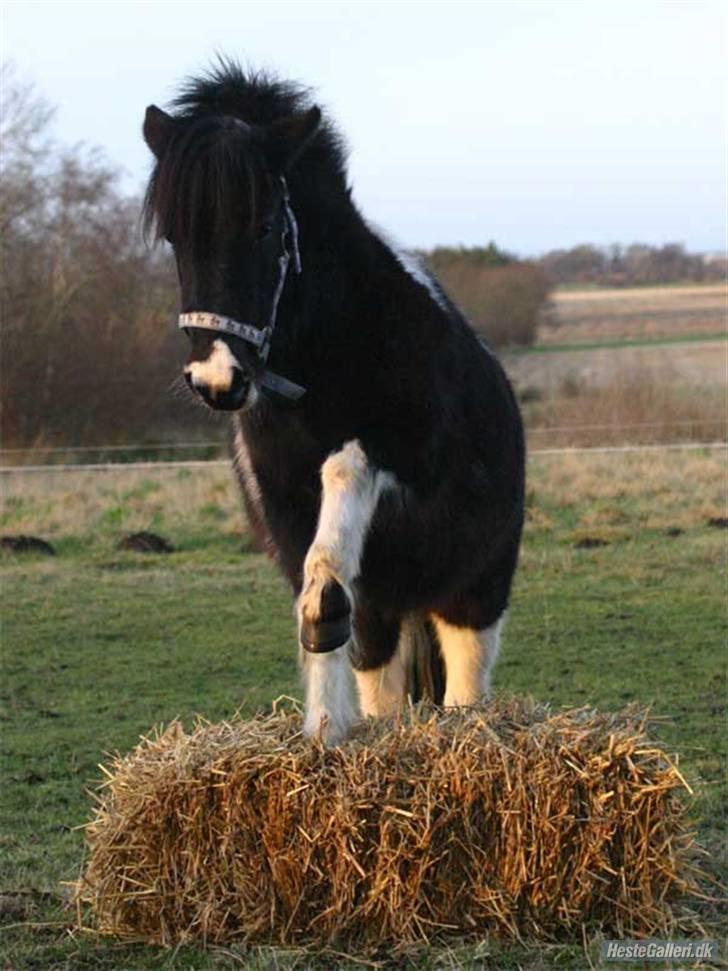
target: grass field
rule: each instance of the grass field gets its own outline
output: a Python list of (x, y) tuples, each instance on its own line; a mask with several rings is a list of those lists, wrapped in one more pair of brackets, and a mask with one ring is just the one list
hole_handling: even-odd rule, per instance
[(590, 347), (587, 351), (546, 345), (550, 352), (509, 355), (506, 359), (507, 368), (520, 396), (531, 447), (582, 446), (716, 441), (725, 439), (727, 428), (726, 393), (726, 371), (728, 367), (728, 342), (722, 340), (636, 346)]
[[(196, 471), (27, 474), (7, 476), (0, 522), (3, 533), (33, 532), (56, 544), (56, 558), (3, 555), (2, 824), (0, 842), (0, 965), (3, 969), (248, 968), (356, 966), (337, 955), (185, 948), (173, 953), (101, 939), (76, 927), (76, 915), (63, 882), (76, 879), (83, 853), (82, 825), (92, 806), (86, 790), (101, 776), (97, 766), (108, 750), (126, 750), (154, 725), (178, 717), (189, 725), (197, 712), (212, 720), (266, 706), (280, 693), (299, 695), (290, 596), (269, 562), (251, 549), (228, 470), (218, 468)], [(530, 465), (528, 524), (503, 654), (494, 674), (496, 691), (528, 692), (555, 705), (593, 705), (612, 710), (634, 700), (669, 718), (654, 729), (696, 788), (695, 821), (716, 870), (725, 838), (723, 757), (725, 685), (725, 532), (708, 521), (725, 516), (725, 466), (718, 453), (672, 453), (640, 455), (573, 455), (539, 459)], [(400, 958), (398, 966), (501, 969), (583, 968), (598, 958), (576, 946), (529, 948), (484, 941), (438, 947)], [(122, 533), (144, 528), (163, 533), (178, 549), (171, 556), (141, 555), (115, 550)], [(709, 931), (718, 934), (715, 907), (706, 903), (703, 918)], [(584, 537), (606, 544), (589, 550), (576, 547)]]

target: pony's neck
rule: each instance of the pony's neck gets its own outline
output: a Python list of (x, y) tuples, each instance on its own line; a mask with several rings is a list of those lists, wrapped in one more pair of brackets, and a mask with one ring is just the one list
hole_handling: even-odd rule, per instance
[(298, 224), (301, 274), (297, 275), (289, 267), (289, 276), (281, 299), (269, 364), (271, 369), (309, 388), (320, 379), (321, 361), (348, 354), (355, 334), (363, 327), (374, 345), (380, 342), (379, 328), (386, 315), (384, 306), (391, 297), (393, 277), (397, 262), (390, 249), (367, 223), (354, 203), (345, 182), (332, 185), (324, 178), (314, 179), (309, 175), (288, 178), (291, 207)]
[(351, 293), (366, 264), (370, 270), (375, 270), (371, 241), (372, 233), (353, 201), (345, 183), (330, 185), (323, 181), (291, 186), (291, 204), (299, 226), (299, 239), (302, 267), (301, 289), (305, 292), (308, 307), (326, 315), (336, 312), (351, 298)]

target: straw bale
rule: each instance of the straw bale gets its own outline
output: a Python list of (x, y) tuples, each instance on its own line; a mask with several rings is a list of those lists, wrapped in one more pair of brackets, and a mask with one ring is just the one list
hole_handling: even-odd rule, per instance
[(130, 754), (113, 759), (87, 834), (89, 858), (76, 892), (92, 908), (99, 931), (165, 945), (188, 941), (334, 945), (358, 948), (413, 944), (449, 935), (478, 934), (525, 940), (581, 940), (586, 928), (623, 937), (665, 934), (677, 926), (671, 902), (694, 888), (683, 779), (675, 765), (647, 738), (645, 713), (604, 714), (587, 709), (553, 712), (526, 699), (497, 699), (483, 708), (434, 712), (412, 708), (393, 722), (364, 724), (345, 745), (330, 750), (301, 736), (301, 713), (288, 710), (223, 724), (200, 723), (188, 734), (178, 722), (144, 739)]

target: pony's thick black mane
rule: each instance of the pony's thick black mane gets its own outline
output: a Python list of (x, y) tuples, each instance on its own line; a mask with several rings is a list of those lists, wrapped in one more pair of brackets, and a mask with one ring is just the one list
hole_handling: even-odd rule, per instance
[[(248, 212), (255, 213), (253, 173), (244, 148), (248, 139), (247, 126), (263, 126), (310, 108), (313, 103), (312, 90), (295, 82), (282, 80), (266, 71), (246, 71), (235, 61), (222, 59), (204, 75), (187, 79), (172, 102), (174, 118), (186, 122), (169, 148), (169, 156), (154, 168), (145, 196), (143, 218), (146, 232), (159, 238), (191, 237), (200, 240), (210, 232), (227, 232), (231, 220), (236, 218), (234, 200), (248, 199)], [(346, 190), (346, 151), (342, 137), (329, 119), (323, 118), (316, 134), (288, 177), (290, 184), (325, 181), (329, 188)], [(240, 127), (231, 123), (231, 118), (244, 122)]]

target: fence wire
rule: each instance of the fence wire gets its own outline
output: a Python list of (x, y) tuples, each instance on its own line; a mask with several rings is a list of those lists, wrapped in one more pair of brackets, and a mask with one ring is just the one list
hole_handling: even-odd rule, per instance
[[(111, 462), (105, 463), (24, 465), (0, 466), (0, 474), (50, 473), (57, 472), (97, 472), (116, 471), (194, 469), (221, 467), (229, 467), (231, 459), (222, 459), (136, 462)], [(561, 455), (629, 453), (669, 451), (728, 450), (728, 443), (724, 441), (701, 442), (641, 444), (613, 446), (575, 447), (529, 449), (527, 454), (530, 459), (542, 457)]]
[[(0, 456), (40, 454), (44, 455), (61, 454), (80, 454), (101, 452), (128, 453), (224, 448), (227, 442), (222, 439), (206, 441), (161, 442), (157, 443), (140, 442), (125, 444), (110, 444), (75, 446), (41, 446), (6, 448), (0, 448)], [(546, 426), (529, 428), (526, 433), (531, 436), (600, 431), (625, 433), (639, 430), (656, 429), (664, 430), (682, 428), (725, 426), (728, 418), (717, 416), (709, 418), (656, 422), (642, 422), (616, 425), (612, 423), (594, 424), (577, 424)]]

